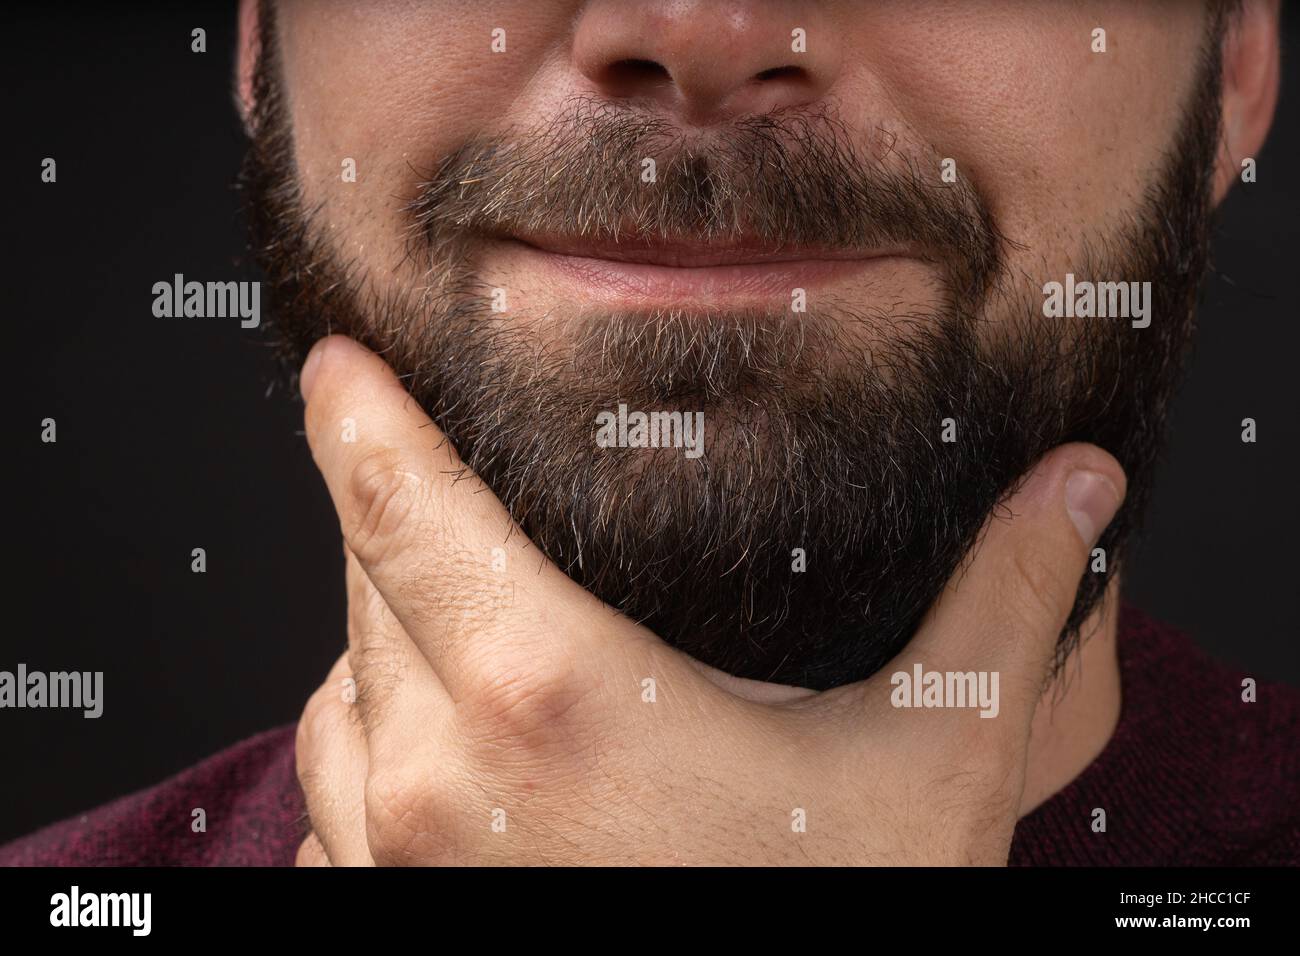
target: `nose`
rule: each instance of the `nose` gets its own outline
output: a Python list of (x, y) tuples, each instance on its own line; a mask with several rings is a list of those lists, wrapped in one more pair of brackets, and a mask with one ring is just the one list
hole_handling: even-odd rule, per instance
[(580, 12), (572, 45), (575, 66), (594, 92), (611, 99), (637, 100), (674, 113), (678, 123), (707, 125), (740, 115), (808, 104), (824, 96), (838, 75), (842, 56), (833, 27), (819, 3), (764, 0), (592, 0)]

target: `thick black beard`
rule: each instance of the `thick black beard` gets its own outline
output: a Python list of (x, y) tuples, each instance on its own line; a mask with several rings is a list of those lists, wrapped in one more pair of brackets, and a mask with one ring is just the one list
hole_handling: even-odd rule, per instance
[[(588, 111), (543, 131), (547, 147), (587, 163), (558, 197), (526, 176), (538, 158), (525, 146), (504, 157), (481, 143), (469, 144), (430, 173), (410, 211), (412, 257), (426, 269), (423, 285), (378, 293), (358, 265), (339, 260), (302, 206), (274, 52), (274, 29), (265, 19), (253, 140), (241, 178), (280, 353), (292, 375), (312, 342), (329, 331), (348, 333), (383, 354), (445, 433), (537, 545), (580, 584), (690, 655), (732, 674), (821, 689), (864, 679), (900, 651), (997, 508), (1042, 454), (1067, 441), (1091, 442), (1114, 454), (1128, 474), (1129, 497), (1099, 543), (1109, 557), (1107, 574), (1086, 572), (1058, 647), (1058, 664), (1069, 655), (1119, 564), (1145, 506), (1207, 259), (1211, 174), (1218, 136), (1219, 76), (1217, 45), (1209, 44), (1182, 130), (1135, 222), (1115, 224), (1072, 271), (1080, 279), (1152, 281), (1153, 324), (1134, 330), (1125, 319), (1045, 320), (1038, 286), (998, 272), (998, 238), (977, 195), (921, 196), (915, 176), (866, 171), (825, 126), (806, 136), (777, 116), (764, 121), (763, 148), (786, 176), (741, 189), (735, 166), (759, 140), (733, 129), (743, 148), (677, 149), (661, 172), (685, 199), (676, 205), (635, 208), (643, 232), (723, 236), (744, 222), (782, 238), (829, 235), (871, 211), (880, 236), (916, 238), (945, 257), (949, 301), (941, 315), (885, 316), (842, 303), (821, 314), (623, 314), (575, 318), (559, 347), (496, 322), (461, 239), (468, 230), (518, 223), (563, 221), (577, 203), (600, 210), (636, 201), (590, 145), (593, 132), (623, 147), (666, 133), (620, 112)], [(690, 461), (679, 450), (597, 449), (593, 438), (596, 414), (621, 402), (634, 409), (703, 410), (709, 427), (705, 458)], [(889, 186), (890, 203), (838, 214), (846, 182)], [(892, 336), (868, 347), (842, 330), (888, 320)], [(588, 234), (613, 234), (616, 219), (597, 216)], [(955, 420), (957, 442), (940, 442), (941, 422)], [(806, 570), (795, 571), (795, 548), (806, 556)]]

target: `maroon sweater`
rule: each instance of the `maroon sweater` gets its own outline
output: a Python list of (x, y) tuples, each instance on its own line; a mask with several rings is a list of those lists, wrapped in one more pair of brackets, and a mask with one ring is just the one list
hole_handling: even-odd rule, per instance
[[(1118, 640), (1123, 700), (1118, 728), (1102, 754), (1079, 777), (1018, 823), (1009, 860), (1014, 865), (1117, 865), (1300, 864), (1300, 690), (1260, 682), (1255, 703), (1242, 702), (1241, 674), (1211, 661), (1185, 637), (1126, 606), (1121, 616)], [(0, 865), (290, 865), (304, 834), (303, 803), (294, 770), (294, 727), (286, 726), (244, 741), (154, 787), (0, 847)], [(198, 805), (207, 809), (207, 833), (190, 832), (191, 810)], [(1092, 832), (1093, 808), (1106, 810), (1106, 833)]]

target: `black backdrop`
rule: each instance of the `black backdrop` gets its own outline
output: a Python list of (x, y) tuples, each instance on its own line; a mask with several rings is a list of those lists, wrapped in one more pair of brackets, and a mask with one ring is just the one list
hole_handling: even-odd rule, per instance
[[(200, 281), (250, 277), (232, 183), (243, 145), (230, 94), (234, 34), (234, 4), (155, 10), (111, 4), (3, 14), (6, 200), (3, 235), (5, 338), (3, 440), (11, 491), (6, 497), (0, 669), (105, 671), (105, 711), (97, 721), (71, 711), (0, 711), (0, 841), (154, 782), (244, 736), (293, 719), (344, 645), (344, 607), (337, 524), (304, 443), (297, 397), (269, 389), (273, 369), (257, 336), (230, 320), (153, 318), (151, 285), (178, 272)], [(1154, 614), (1187, 629), (1201, 645), (1261, 677), (1300, 682), (1295, 623), (1298, 461), (1296, 258), (1300, 235), (1296, 146), (1300, 84), (1284, 59), (1285, 87), (1274, 134), (1259, 158), (1259, 180), (1229, 200), (1216, 241), (1217, 274), (1206, 285), (1197, 356), (1176, 412), (1172, 442), (1146, 540), (1128, 581), (1130, 598)], [(1243, 417), (1259, 421), (1258, 444), (1239, 441)], [(190, 30), (207, 29), (208, 53), (190, 53)], [(40, 183), (40, 161), (57, 159), (58, 184)], [(206, 548), (207, 574), (191, 573), (191, 549)], [(58, 443), (40, 442), (40, 422), (57, 420)], [(1286, 53), (1300, 50), (1294, 16), (1287, 24)]]

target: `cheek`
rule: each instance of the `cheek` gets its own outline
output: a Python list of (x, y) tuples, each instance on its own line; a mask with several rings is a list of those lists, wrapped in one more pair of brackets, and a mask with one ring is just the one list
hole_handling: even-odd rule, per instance
[[(907, 120), (920, 138), (933, 144), (982, 194), (1007, 237), (1028, 247), (1020, 264), (1070, 256), (1083, 230), (1108, 232), (1137, 209), (1145, 189), (1160, 169), (1191, 92), (1203, 28), (1201, 9), (1191, 4), (1157, 3), (1152, 7), (1113, 2), (1062, 4), (991, 3), (930, 5), (924, 18), (901, 3), (887, 0), (871, 9), (879, 19), (863, 70), (889, 98), (889, 108)], [(1098, 29), (1105, 30), (1105, 52), (1094, 52), (1101, 39)]]
[(282, 5), (277, 25), (304, 208), (318, 210), (316, 223), (342, 256), (366, 262), (376, 279), (390, 274), (404, 258), (404, 205), (414, 197), (416, 183), (442, 157), (471, 138), (508, 122), (553, 55), (570, 21), (562, 5), (524, 2), (408, 4), (376, 1), (364, 4), (299, 2)]

